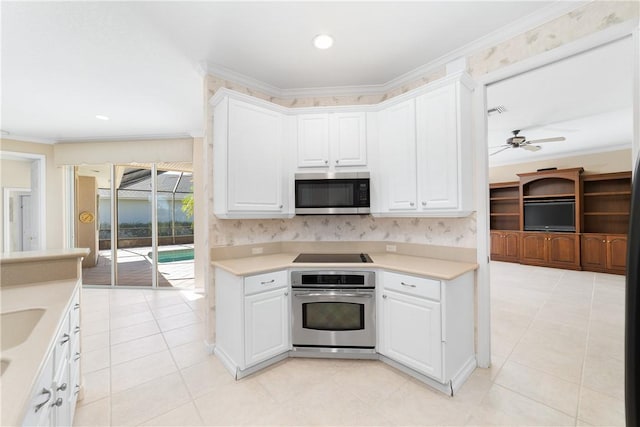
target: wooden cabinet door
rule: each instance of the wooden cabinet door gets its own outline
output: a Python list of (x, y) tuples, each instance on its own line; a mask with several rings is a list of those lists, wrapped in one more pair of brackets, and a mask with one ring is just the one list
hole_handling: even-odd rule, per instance
[(504, 238), (504, 234), (501, 232), (492, 231), (490, 234), (491, 243), (490, 241), (490, 254), (492, 260), (501, 260), (501, 257), (505, 254), (504, 245), (505, 241)]
[(503, 254), (506, 260), (517, 262), (519, 257), (519, 242), (520, 238), (519, 233), (513, 232), (504, 232), (503, 235), (504, 245)]
[(282, 155), (282, 147), (284, 135), (284, 118), (282, 114), (262, 107), (233, 99), (229, 101), (228, 152), (228, 210), (238, 212), (283, 212), (283, 182)]
[(441, 308), (440, 303), (391, 291), (384, 290), (381, 318), (382, 336), (382, 345), (379, 351), (385, 356), (428, 376), (441, 380), (442, 374), (442, 353)]
[(608, 269), (618, 272), (626, 272), (627, 243), (627, 236), (622, 236), (608, 235), (607, 237), (606, 264)]
[(324, 114), (305, 114), (298, 116), (298, 157), (298, 167), (329, 167), (329, 115)]
[(416, 136), (415, 101), (412, 99), (389, 107), (379, 113), (379, 126), (380, 132), (379, 144), (381, 176), (385, 177), (381, 183), (384, 191), (382, 212), (407, 211), (416, 211), (417, 187)]
[(289, 326), (290, 318), (289, 314), (288, 287), (247, 296), (245, 298), (245, 365), (248, 367), (285, 352), (289, 350)]
[(527, 264), (533, 264), (538, 265), (545, 264), (547, 259), (546, 250), (546, 234), (542, 233), (522, 233), (521, 243), (521, 251), (520, 262)]
[(580, 244), (578, 238), (579, 236), (575, 234), (567, 234), (551, 233), (547, 235), (548, 257), (549, 264), (554, 264), (560, 266), (579, 268), (580, 264)]
[(603, 271), (606, 267), (607, 255), (606, 246), (606, 236), (598, 234), (583, 234), (581, 237), (581, 265), (584, 269), (596, 271)]
[(426, 210), (439, 209), (456, 209), (459, 204), (458, 190), (459, 164), (458, 158), (459, 154), (456, 89), (456, 85), (449, 85), (425, 94), (416, 99), (418, 162), (420, 200), (420, 209)]
[(329, 115), (329, 123), (331, 146), (331, 161), (336, 168), (343, 166), (367, 166), (367, 160), (366, 118), (366, 114), (361, 112), (354, 112), (352, 113), (333, 113)]

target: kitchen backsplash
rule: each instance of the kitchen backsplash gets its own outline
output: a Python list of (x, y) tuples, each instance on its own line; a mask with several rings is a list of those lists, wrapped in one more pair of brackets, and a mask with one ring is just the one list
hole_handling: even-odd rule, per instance
[[(282, 241), (392, 241), (472, 248), (476, 247), (476, 216), (463, 218), (409, 218), (395, 219), (366, 216), (316, 216), (296, 217), (285, 220), (221, 220), (211, 216), (209, 242), (211, 247)], [(594, 33), (617, 23), (639, 18), (639, 3), (630, 1), (620, 2), (608, 2), (595, 1), (587, 4), (565, 15), (495, 46), (475, 53), (468, 57), (468, 71), (474, 78)], [(206, 78), (206, 100), (210, 98), (218, 88), (225, 87), (288, 107), (300, 107), (375, 104), (445, 76), (445, 67), (382, 95), (341, 96), (280, 99), (210, 75)], [(212, 182), (212, 173), (209, 169), (207, 183)], [(212, 159), (211, 145), (206, 158)], [(211, 121), (207, 120), (208, 132), (210, 136)], [(209, 205), (212, 212), (212, 200), (210, 194)]]
[(297, 216), (291, 219), (257, 220), (223, 220), (214, 218), (211, 223), (212, 246), (242, 245), (283, 241), (387, 241), (473, 248), (476, 246), (476, 224), (475, 215), (463, 218), (375, 218), (369, 215), (363, 216)]

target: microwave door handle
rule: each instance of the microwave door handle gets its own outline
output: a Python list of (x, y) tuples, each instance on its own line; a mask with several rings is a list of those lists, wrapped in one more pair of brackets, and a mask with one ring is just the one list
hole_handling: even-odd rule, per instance
[(367, 298), (371, 298), (373, 293), (337, 293), (331, 292), (329, 293), (295, 293), (294, 296), (297, 297), (346, 297)]

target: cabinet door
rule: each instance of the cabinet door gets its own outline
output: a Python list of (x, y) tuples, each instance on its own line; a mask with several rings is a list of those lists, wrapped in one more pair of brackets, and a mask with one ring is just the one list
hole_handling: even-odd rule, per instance
[(577, 234), (560, 234), (554, 233), (547, 236), (548, 250), (548, 260), (550, 264), (554, 264), (559, 266), (576, 267), (580, 267), (580, 246)]
[(606, 266), (607, 255), (606, 250), (606, 235), (590, 234), (583, 234), (581, 237), (581, 264), (583, 268), (590, 270), (602, 271)]
[(387, 108), (379, 113), (379, 121), (380, 136), (379, 140), (380, 166), (384, 178), (381, 183), (384, 187), (386, 206), (382, 206), (382, 211), (411, 211), (416, 210), (417, 189), (416, 158), (415, 100), (409, 100)]
[(298, 116), (298, 167), (329, 167), (329, 118), (328, 114), (306, 114)]
[(546, 255), (546, 235), (542, 233), (522, 233), (521, 256), (521, 262), (525, 263), (536, 264), (545, 263), (547, 258)]
[(283, 191), (282, 150), (284, 120), (282, 114), (244, 102), (230, 99), (229, 103), (228, 150), (228, 210), (239, 212), (278, 212), (283, 211), (282, 197)]
[(458, 191), (458, 163), (459, 149), (457, 127), (457, 112), (456, 85), (449, 85), (418, 97), (416, 101), (418, 164), (420, 200), (420, 209), (448, 209), (457, 208), (459, 204)]
[(441, 307), (439, 303), (390, 291), (384, 289), (382, 301), (382, 345), (380, 350), (382, 354), (419, 372), (439, 380), (442, 380), (442, 358)]
[(367, 166), (366, 121), (366, 113), (355, 113), (336, 113), (330, 114), (330, 121), (331, 157), (335, 167), (346, 166)]
[(506, 232), (503, 233), (504, 247), (504, 254), (505, 258), (513, 261), (517, 261), (519, 257), (519, 233), (512, 233)]
[(288, 287), (252, 295), (245, 297), (245, 363), (248, 367), (285, 352), (290, 349), (289, 330), (289, 321), (290, 323)]
[(627, 236), (615, 236), (609, 235), (607, 238), (607, 262), (606, 264), (608, 269), (620, 272), (626, 271), (627, 243)]
[(490, 241), (491, 239), (490, 251), (491, 259), (495, 259), (499, 260), (503, 256), (505, 252), (504, 245), (505, 245), (504, 234), (500, 232), (490, 232)]

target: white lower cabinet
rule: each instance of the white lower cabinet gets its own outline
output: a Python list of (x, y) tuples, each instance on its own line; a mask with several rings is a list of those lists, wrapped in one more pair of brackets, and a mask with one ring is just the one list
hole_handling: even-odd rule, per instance
[(474, 342), (473, 271), (449, 281), (434, 280), (427, 278), (384, 271), (379, 274), (378, 289), (378, 352), (389, 362), (412, 373), (416, 373), (434, 381), (430, 384), (447, 393), (454, 393), (476, 366)]
[(290, 331), (290, 310), (288, 277), (286, 270), (245, 277), (237, 276), (218, 268), (215, 273), (216, 317), (216, 342), (214, 352), (237, 379), (251, 372), (251, 368), (277, 356), (288, 352), (291, 348)]
[(276, 290), (259, 293), (245, 297), (245, 360), (247, 366), (253, 365), (289, 350), (289, 289), (285, 287)]
[(73, 418), (80, 385), (80, 367), (79, 363), (80, 345), (79, 294), (80, 290), (79, 285), (72, 299), (69, 310), (65, 313), (62, 323), (57, 333), (53, 347), (47, 356), (35, 387), (32, 392), (32, 398), (30, 402), (22, 426), (69, 426), (73, 424)]
[(382, 310), (383, 314), (382, 331), (382, 342), (379, 349), (380, 353), (415, 370), (442, 381), (442, 364), (441, 317), (440, 303), (391, 291), (385, 290), (382, 297)]

